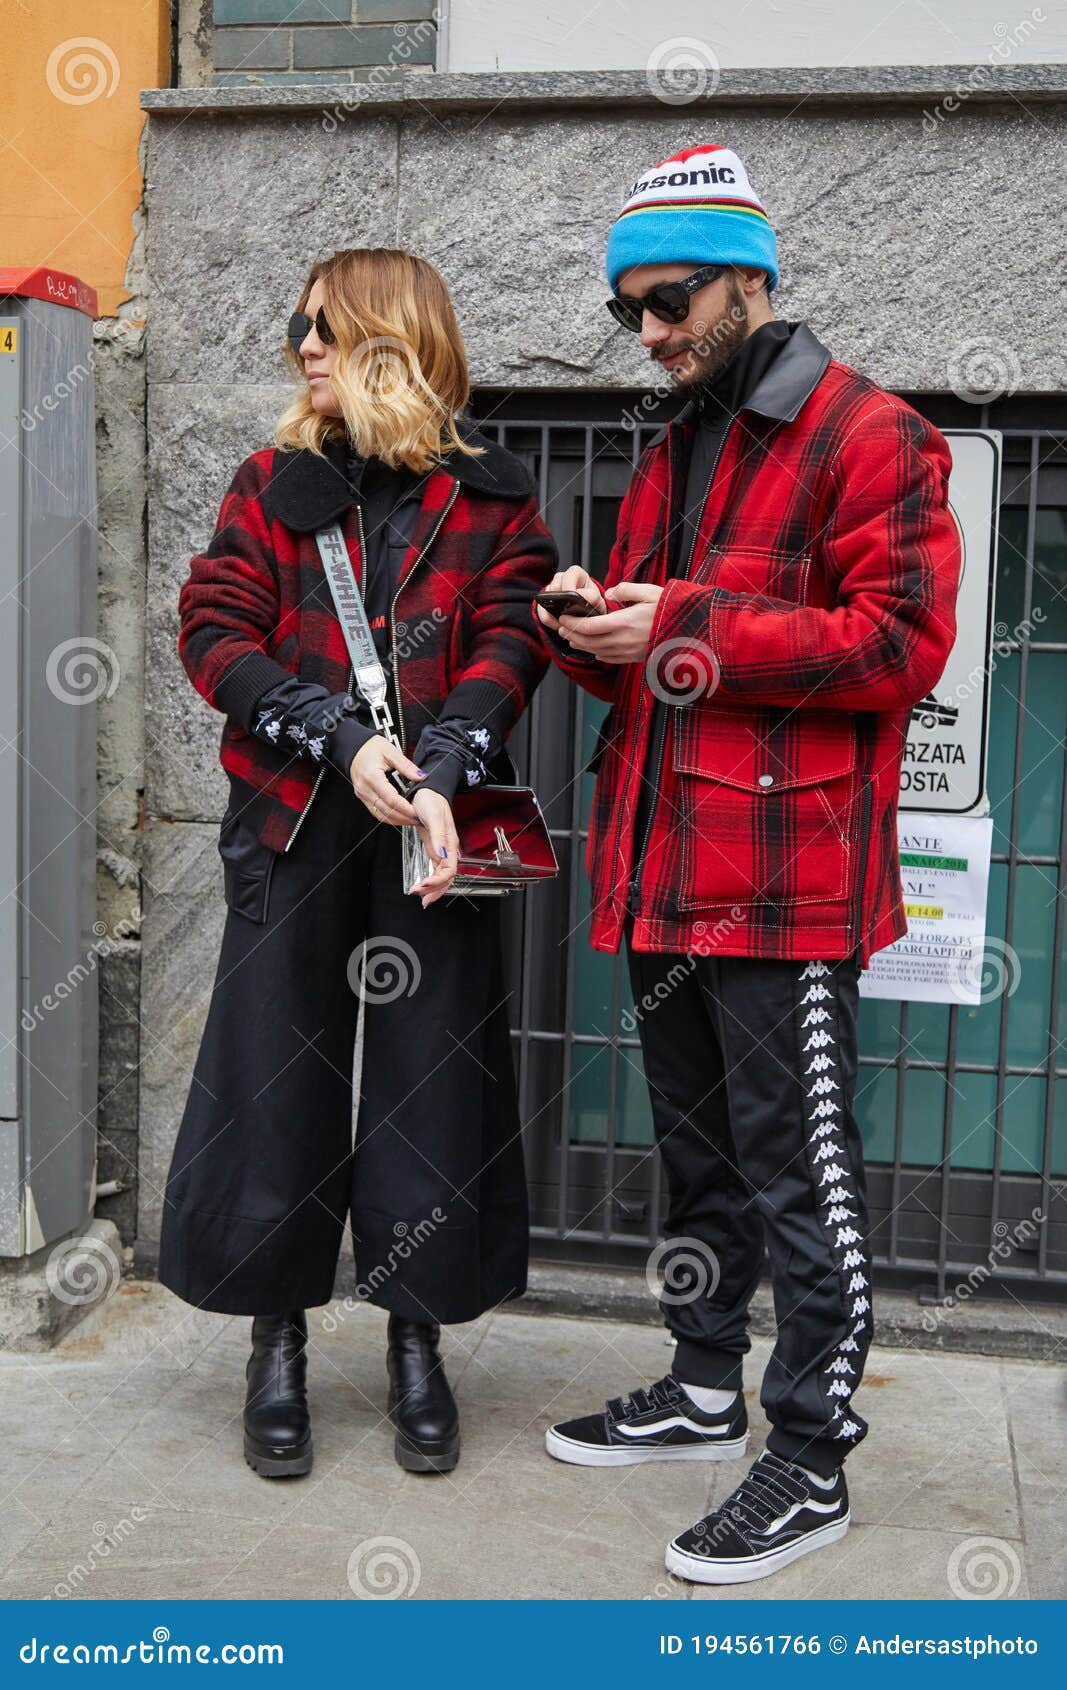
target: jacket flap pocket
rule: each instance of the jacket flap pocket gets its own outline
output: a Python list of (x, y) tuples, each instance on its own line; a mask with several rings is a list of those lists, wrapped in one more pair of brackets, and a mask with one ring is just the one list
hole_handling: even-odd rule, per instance
[(256, 923), (265, 923), (268, 913), (270, 884), (277, 853), (270, 847), (260, 843), (253, 830), (240, 816), (229, 809), (221, 822), (218, 849), (223, 864), (225, 901), (230, 909)]
[(821, 784), (852, 775), (858, 758), (854, 718), (845, 712), (731, 708), (702, 705), (674, 707), (673, 760), (675, 770), (767, 796), (786, 789)]
[(690, 578), (704, 585), (711, 585), (733, 592), (803, 602), (811, 566), (811, 555), (808, 549), (791, 552), (784, 548), (767, 549), (731, 545), (724, 547), (712, 545)]

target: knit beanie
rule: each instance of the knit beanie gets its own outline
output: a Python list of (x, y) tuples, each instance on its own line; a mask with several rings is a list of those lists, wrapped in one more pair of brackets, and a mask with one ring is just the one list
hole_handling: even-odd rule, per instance
[(609, 235), (606, 263), (609, 285), (615, 292), (621, 274), (636, 265), (682, 263), (704, 264), (734, 264), (766, 270), (770, 290), (778, 281), (776, 238), (762, 204), (750, 184), (744, 166), (736, 154), (722, 145), (707, 144), (683, 150), (643, 173), (634, 183)]

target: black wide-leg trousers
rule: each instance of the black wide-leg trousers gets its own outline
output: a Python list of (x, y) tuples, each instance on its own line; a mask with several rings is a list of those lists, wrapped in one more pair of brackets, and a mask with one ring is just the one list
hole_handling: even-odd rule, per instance
[(778, 1330), (760, 1398), (772, 1427), (767, 1447), (820, 1473), (832, 1473), (868, 1429), (850, 1401), (859, 1383), (871, 1334), (871, 1283), (862, 1145), (852, 1110), (857, 1068), (858, 970), (852, 961), (779, 962), (760, 959), (629, 952), (632, 989), (658, 1145), (667, 1175), (669, 1206), (660, 1272), (663, 1315), (677, 1342), (673, 1371), (684, 1383), (739, 1389), (748, 1345), (748, 1310), (765, 1258), (769, 1258)]
[[(159, 1270), (161, 1280), (190, 1304), (227, 1313), (272, 1313), (329, 1302), (346, 1217), (351, 1217), (359, 1296), (413, 1319), (460, 1323), (525, 1290), (528, 1215), (501, 954), (499, 903), (491, 899), (446, 898), (426, 910), (402, 890), (400, 832), (375, 821), (331, 768), (288, 853), (261, 847), (233, 803), (219, 832), (229, 906), (210, 1007), (166, 1189)], [(353, 1144), (353, 1057), (361, 999), (364, 1017), (358, 1120)]]

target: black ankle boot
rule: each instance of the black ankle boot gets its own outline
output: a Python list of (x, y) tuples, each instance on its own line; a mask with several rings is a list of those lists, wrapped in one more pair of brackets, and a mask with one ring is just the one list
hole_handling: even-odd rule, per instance
[(312, 1467), (312, 1441), (306, 1389), (306, 1358), (307, 1324), (304, 1310), (277, 1315), (256, 1315), (252, 1328), (252, 1353), (246, 1368), (247, 1387), (244, 1417), (244, 1452), (247, 1463), (262, 1476), (273, 1477), (305, 1475)]
[(396, 1429), (395, 1454), (398, 1463), (408, 1471), (445, 1472), (454, 1468), (459, 1460), (460, 1442), (458, 1412), (438, 1350), (440, 1330), (437, 1324), (408, 1320), (391, 1313), (388, 1326), (389, 1416)]

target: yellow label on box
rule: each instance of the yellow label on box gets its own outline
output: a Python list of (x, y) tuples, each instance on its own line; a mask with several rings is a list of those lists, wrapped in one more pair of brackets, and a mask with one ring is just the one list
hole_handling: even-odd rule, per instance
[(0, 329), (0, 353), (17, 354), (17, 326), (6, 326)]
[(905, 913), (908, 919), (916, 918), (921, 919), (941, 920), (945, 916), (943, 907), (920, 904), (905, 904)]

